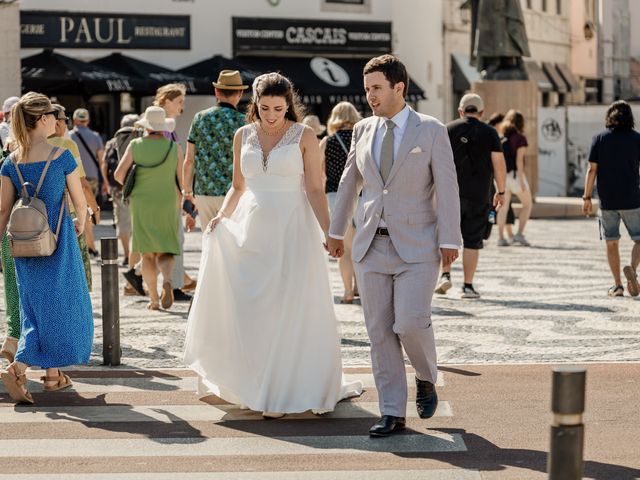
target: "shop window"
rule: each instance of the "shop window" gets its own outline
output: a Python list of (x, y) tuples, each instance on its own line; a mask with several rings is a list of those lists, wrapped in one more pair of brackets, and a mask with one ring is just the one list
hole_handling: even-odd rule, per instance
[(371, 13), (371, 0), (321, 0), (321, 11), (330, 12), (359, 13)]
[(558, 106), (562, 106), (566, 105), (566, 99), (567, 95), (563, 93), (558, 93)]
[(542, 105), (543, 107), (547, 107), (550, 106), (550, 97), (549, 92), (542, 92)]

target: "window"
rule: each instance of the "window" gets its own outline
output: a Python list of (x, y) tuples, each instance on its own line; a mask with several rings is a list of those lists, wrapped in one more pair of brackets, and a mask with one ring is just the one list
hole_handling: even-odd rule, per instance
[(556, 12), (558, 15), (562, 15), (562, 0), (556, 0)]
[(532, 9), (532, 0), (527, 0), (526, 3), (528, 9)]
[(547, 0), (542, 0), (542, 11), (545, 12), (547, 11)]

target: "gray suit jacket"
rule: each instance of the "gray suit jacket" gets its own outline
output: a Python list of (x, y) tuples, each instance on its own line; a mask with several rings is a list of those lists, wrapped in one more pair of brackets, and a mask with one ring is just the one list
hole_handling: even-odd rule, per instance
[(456, 172), (448, 134), (446, 127), (434, 118), (411, 110), (408, 119), (404, 134), (391, 171), (385, 185), (373, 157), (373, 143), (378, 117), (369, 117), (357, 123), (354, 129), (351, 148), (339, 186), (331, 222), (330, 235), (339, 237), (343, 236), (356, 206), (358, 195), (362, 190), (362, 198), (356, 214), (356, 231), (352, 251), (352, 259), (357, 262), (361, 261), (369, 249), (383, 215), (393, 244), (400, 257), (408, 263), (440, 260), (439, 246), (443, 244), (461, 245), (459, 197)]

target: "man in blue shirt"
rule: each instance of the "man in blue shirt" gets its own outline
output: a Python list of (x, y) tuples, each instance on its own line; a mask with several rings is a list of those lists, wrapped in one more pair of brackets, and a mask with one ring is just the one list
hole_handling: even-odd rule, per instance
[(640, 133), (634, 130), (635, 125), (631, 107), (625, 101), (616, 101), (608, 109), (605, 122), (606, 130), (594, 136), (589, 156), (589, 166), (585, 182), (583, 201), (583, 213), (588, 216), (592, 210), (592, 195), (594, 184), (597, 178), (597, 191), (600, 202), (600, 225), (601, 237), (606, 241), (608, 262), (615, 282), (608, 292), (609, 296), (623, 296), (624, 292), (621, 279), (619, 247), (620, 232), (619, 227), (622, 220), (634, 244), (630, 264), (624, 267), (623, 271), (626, 278), (628, 291), (631, 296), (638, 296), (639, 288), (636, 272), (640, 259)]

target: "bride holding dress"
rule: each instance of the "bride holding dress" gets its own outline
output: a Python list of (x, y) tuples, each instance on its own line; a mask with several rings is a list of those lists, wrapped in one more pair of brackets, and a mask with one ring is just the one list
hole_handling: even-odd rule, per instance
[(234, 138), (234, 162), (233, 183), (217, 216), (211, 220), (203, 237), (199, 279), (188, 321), (185, 345), (185, 363), (197, 372), (208, 391), (232, 403), (243, 405), (270, 417), (310, 410), (323, 412), (333, 410), (339, 400), (362, 393), (362, 383), (348, 384), (343, 380), (339, 333), (329, 283), (326, 255), (322, 245), (329, 227), (329, 214), (323, 187), (321, 156), (315, 132), (298, 122), (298, 101), (289, 80), (276, 72), (257, 77), (253, 87), (253, 96), (247, 115), (248, 124), (237, 131)]

